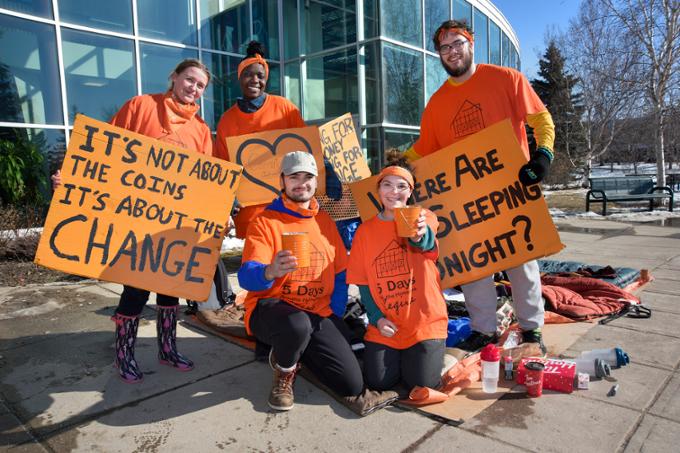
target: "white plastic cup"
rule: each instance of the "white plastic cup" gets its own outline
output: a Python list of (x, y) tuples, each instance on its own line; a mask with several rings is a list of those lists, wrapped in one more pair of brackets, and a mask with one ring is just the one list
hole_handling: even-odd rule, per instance
[(496, 393), (497, 391), (499, 376), (499, 361), (495, 361), (491, 362), (481, 360), (482, 368), (482, 388), (483, 392), (488, 393)]

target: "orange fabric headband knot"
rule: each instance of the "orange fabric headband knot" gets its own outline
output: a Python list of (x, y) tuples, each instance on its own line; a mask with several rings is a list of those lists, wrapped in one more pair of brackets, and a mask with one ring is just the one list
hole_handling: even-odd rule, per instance
[(265, 70), (265, 78), (269, 79), (268, 78), (269, 72), (269, 68), (267, 63), (265, 59), (259, 54), (255, 54), (255, 56), (247, 58), (241, 62), (239, 64), (237, 68), (237, 77), (240, 79), (241, 74), (244, 69), (252, 64), (257, 63), (262, 64)]
[(393, 165), (383, 168), (378, 177), (376, 187), (380, 185), (381, 181), (387, 176), (395, 176), (400, 177), (406, 180), (409, 186), (412, 191), (414, 187), (414, 179), (412, 174), (406, 169), (402, 167)]
[(464, 36), (472, 45), (474, 43), (474, 39), (472, 35), (466, 30), (461, 28), (451, 28), (449, 29), (443, 29), (440, 33), (438, 39), (441, 43), (441, 41), (446, 34), (450, 32)]

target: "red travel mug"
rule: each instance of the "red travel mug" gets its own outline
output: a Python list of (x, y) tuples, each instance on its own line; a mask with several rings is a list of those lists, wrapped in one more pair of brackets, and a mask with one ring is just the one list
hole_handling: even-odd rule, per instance
[(525, 385), (526, 387), (527, 395), (531, 397), (539, 397), (542, 395), (544, 370), (545, 364), (538, 362), (528, 362), (525, 364), (526, 372)]

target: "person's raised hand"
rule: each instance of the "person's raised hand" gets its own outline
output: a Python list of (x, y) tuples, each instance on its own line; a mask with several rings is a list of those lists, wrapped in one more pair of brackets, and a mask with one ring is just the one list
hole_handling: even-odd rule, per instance
[(51, 176), (52, 186), (53, 190), (56, 190), (58, 186), (62, 184), (61, 174), (60, 170), (58, 170), (52, 175)]
[(377, 321), (377, 327), (381, 335), (388, 337), (392, 337), (398, 330), (397, 326), (393, 322), (388, 319), (383, 317)]
[(414, 242), (419, 242), (427, 232), (428, 226), (426, 222), (426, 217), (425, 210), (421, 210), (421, 211), (416, 223), (417, 231), (416, 236), (412, 238)]
[(276, 254), (272, 263), (265, 267), (265, 279), (270, 280), (270, 281), (283, 276), (297, 269), (297, 259), (290, 250), (281, 250)]

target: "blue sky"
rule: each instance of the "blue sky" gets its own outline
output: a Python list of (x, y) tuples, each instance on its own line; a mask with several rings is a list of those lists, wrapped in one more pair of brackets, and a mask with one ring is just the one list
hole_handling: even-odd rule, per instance
[(577, 15), (580, 0), (491, 0), (509, 21), (517, 34), (520, 41), (522, 66), (523, 73), (530, 79), (536, 77), (538, 69), (538, 60), (545, 50), (545, 35), (547, 30), (559, 29), (563, 31), (567, 30), (569, 20)]

